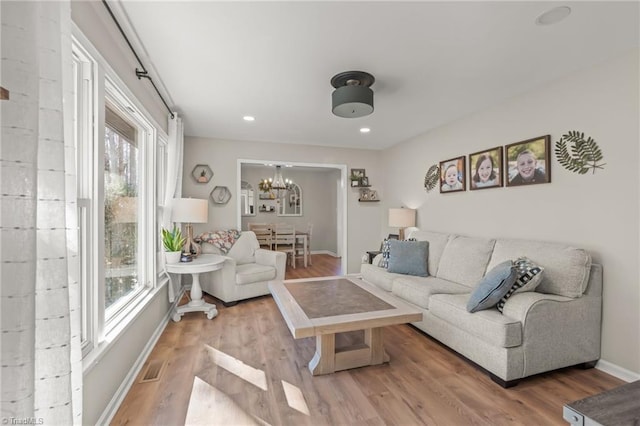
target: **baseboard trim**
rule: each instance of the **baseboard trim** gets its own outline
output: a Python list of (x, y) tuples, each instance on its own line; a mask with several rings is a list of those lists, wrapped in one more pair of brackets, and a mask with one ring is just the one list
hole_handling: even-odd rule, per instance
[(603, 360), (599, 360), (595, 367), (595, 368), (600, 370), (604, 372), (627, 382), (631, 382), (635, 381), (640, 380), (640, 374), (634, 372), (626, 369), (610, 362)]
[(316, 251), (311, 251), (311, 254), (326, 254), (336, 258), (340, 257), (337, 255), (337, 253), (327, 250), (314, 250)]
[(168, 311), (162, 319), (147, 343), (131, 368), (123, 381), (101, 415), (96, 424), (110, 424), (117, 411), (144, 365), (144, 363), (162, 334), (168, 323), (176, 306), (180, 301), (185, 291), (183, 287)]

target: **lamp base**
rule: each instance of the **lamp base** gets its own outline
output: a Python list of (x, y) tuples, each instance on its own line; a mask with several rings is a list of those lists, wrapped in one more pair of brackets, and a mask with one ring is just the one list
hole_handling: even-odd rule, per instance
[(186, 253), (191, 254), (194, 258), (201, 254), (201, 249), (200, 245), (195, 242), (193, 238), (193, 229), (192, 224), (186, 224), (186, 232), (187, 234), (185, 243), (183, 247), (183, 252)]
[(399, 228), (399, 240), (405, 240), (405, 231), (404, 233), (405, 228)]

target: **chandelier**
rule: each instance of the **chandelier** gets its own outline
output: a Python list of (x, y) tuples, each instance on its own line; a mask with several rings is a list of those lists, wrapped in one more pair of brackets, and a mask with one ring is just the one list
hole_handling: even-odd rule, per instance
[(277, 164), (275, 173), (274, 178), (266, 178), (259, 182), (259, 189), (264, 192), (271, 192), (275, 189), (279, 195), (284, 195), (287, 190), (290, 190), (293, 183), (293, 181), (289, 179), (284, 179), (282, 175), (281, 166)]

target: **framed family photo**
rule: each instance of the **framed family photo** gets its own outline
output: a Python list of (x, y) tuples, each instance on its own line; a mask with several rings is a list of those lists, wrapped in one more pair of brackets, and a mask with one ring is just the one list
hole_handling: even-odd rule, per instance
[(465, 169), (465, 156), (455, 158), (440, 162), (440, 192), (444, 193), (460, 191), (464, 191), (466, 186), (465, 185), (466, 174)]
[(502, 146), (475, 153), (469, 155), (469, 175), (470, 183), (469, 188), (472, 190), (501, 187), (503, 184), (502, 174), (503, 154)]
[(551, 181), (550, 168), (550, 135), (547, 135), (511, 144), (505, 146), (506, 165), (507, 169), (506, 186), (517, 186), (544, 183), (548, 183)]

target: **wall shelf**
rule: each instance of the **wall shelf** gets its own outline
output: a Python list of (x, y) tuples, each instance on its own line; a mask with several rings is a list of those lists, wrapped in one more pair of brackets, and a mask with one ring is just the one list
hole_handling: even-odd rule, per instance
[(360, 202), (378, 202), (382, 200), (377, 199), (373, 200), (361, 199), (357, 200)]

